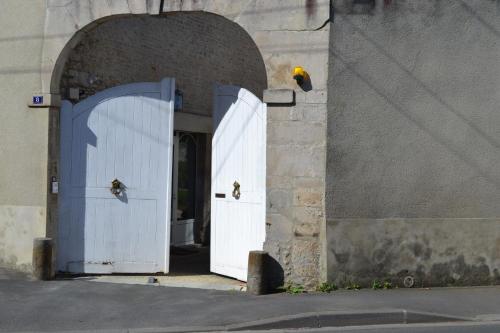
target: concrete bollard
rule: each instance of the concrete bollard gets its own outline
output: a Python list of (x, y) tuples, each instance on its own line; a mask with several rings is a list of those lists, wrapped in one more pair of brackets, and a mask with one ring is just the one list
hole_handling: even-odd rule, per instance
[(248, 259), (247, 288), (247, 292), (253, 295), (265, 295), (268, 291), (266, 271), (266, 265), (268, 261), (268, 253), (264, 251), (250, 251)]
[(33, 257), (32, 261), (33, 275), (35, 279), (40, 280), (50, 280), (54, 278), (54, 271), (52, 267), (53, 247), (53, 242), (51, 238), (35, 238), (33, 242)]

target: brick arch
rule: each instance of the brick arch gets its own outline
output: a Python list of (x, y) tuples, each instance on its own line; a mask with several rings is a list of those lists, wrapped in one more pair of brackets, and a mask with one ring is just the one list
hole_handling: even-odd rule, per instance
[(248, 34), (235, 23), (219, 15), (197, 11), (170, 12), (161, 16), (139, 15), (124, 15), (108, 17), (78, 33), (78, 42), (71, 42), (71, 48), (57, 63), (58, 73), (54, 75), (52, 91), (58, 88), (62, 99), (69, 99), (69, 88), (79, 89), (80, 98), (86, 98), (100, 91), (119, 85), (137, 82), (159, 82), (165, 77), (172, 77), (176, 79), (176, 87), (185, 93), (184, 110), (189, 113), (211, 115), (213, 83), (236, 85), (247, 89), (260, 98), (267, 87), (267, 77), (264, 62), (258, 48)]
[[(236, 18), (233, 6), (224, 6), (214, 7), (206, 6), (201, 2), (193, 1), (189, 6), (183, 7), (182, 2), (172, 1), (164, 3), (160, 0), (127, 0), (110, 2), (106, 1), (95, 1), (85, 0), (73, 1), (53, 0), (48, 2), (42, 53), (42, 91), (59, 95), (61, 79), (65, 65), (73, 49), (96, 27), (109, 21), (123, 16), (146, 15), (157, 17), (173, 14), (177, 12), (201, 12), (219, 16), (233, 23), (233, 27), (248, 31), (239, 24), (234, 22)], [(247, 32), (249, 38), (253, 40)]]

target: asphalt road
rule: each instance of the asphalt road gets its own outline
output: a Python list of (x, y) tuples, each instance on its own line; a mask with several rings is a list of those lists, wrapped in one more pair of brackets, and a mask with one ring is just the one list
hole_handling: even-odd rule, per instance
[[(90, 330), (120, 332), (145, 331), (156, 332), (194, 329), (198, 331), (222, 329), (228, 326), (307, 313), (330, 312), (357, 313), (365, 311), (382, 311), (403, 310), (459, 317), (474, 321), (481, 321), (483, 326), (472, 326), (462, 323), (447, 327), (437, 323), (434, 327), (418, 326), (366, 327), (357, 331), (352, 327), (339, 330), (348, 332), (500, 332), (500, 287), (416, 289), (404, 289), (381, 291), (364, 290), (358, 291), (337, 291), (330, 294), (278, 294), (262, 296), (252, 296), (239, 292), (103, 283), (87, 281), (64, 280), (41, 282), (27, 280), (21, 276), (5, 274), (0, 271), (0, 332), (29, 331), (86, 331)], [(489, 322), (499, 320), (494, 325)]]

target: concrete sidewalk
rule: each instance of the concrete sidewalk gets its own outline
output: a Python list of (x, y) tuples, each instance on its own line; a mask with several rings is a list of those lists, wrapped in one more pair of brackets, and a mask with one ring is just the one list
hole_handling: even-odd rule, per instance
[(264, 296), (250, 296), (242, 292), (114, 284), (69, 280), (39, 282), (13, 277), (0, 279), (0, 331), (39, 331), (149, 329), (167, 328), (158, 331), (207, 330), (222, 329), (230, 325), (309, 313), (368, 313), (401, 310), (430, 313), (476, 320), (500, 320), (500, 287), (451, 288), (429, 289), (401, 289), (381, 291), (364, 290), (356, 291), (337, 291), (330, 294), (276, 294)]
[[(179, 287), (216, 290), (231, 291), (246, 291), (246, 283), (214, 274), (186, 275), (173, 275), (169, 274), (164, 276), (154, 276), (155, 280), (155, 285), (163, 287)], [(139, 275), (99, 275), (94, 276), (71, 278), (75, 280), (81, 280), (102, 283), (115, 283), (122, 284), (145, 285), (152, 285), (149, 281), (149, 276)]]

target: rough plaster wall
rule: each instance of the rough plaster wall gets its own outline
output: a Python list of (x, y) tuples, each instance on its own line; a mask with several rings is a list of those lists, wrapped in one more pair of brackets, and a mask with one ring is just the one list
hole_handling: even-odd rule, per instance
[(180, 13), (158, 17), (146, 16), (137, 16), (118, 18), (105, 22), (90, 30), (72, 52), (66, 64), (61, 85), (61, 96), (68, 98), (68, 88), (80, 88), (81, 99), (110, 87), (133, 82), (159, 81), (164, 77), (174, 77), (176, 81), (176, 88), (183, 92), (184, 102), (183, 112), (211, 115), (212, 107), (213, 83), (240, 85), (262, 98), (262, 91), (267, 87), (264, 63), (256, 46), (248, 34), (235, 24), (220, 16), (204, 13)]
[[(265, 63), (269, 88), (287, 88), (296, 90), (296, 105), (276, 107), (268, 106), (268, 162), (267, 187), (268, 191), (267, 236), (265, 247), (276, 261), (277, 275), (288, 281), (302, 284), (309, 288), (315, 287), (318, 282), (326, 278), (325, 223), (324, 205), (326, 154), (326, 117), (328, 49), (329, 31), (326, 22), (330, 15), (329, 0), (222, 0), (174, 0), (165, 2), (164, 12), (181, 11), (201, 11), (218, 14), (237, 23), (247, 31), (256, 43)], [(51, 37), (45, 39), (42, 56), (42, 86), (44, 91), (59, 92), (59, 75), (63, 70), (66, 52), (78, 44), (78, 39), (69, 40), (81, 27), (94, 28), (91, 23), (106, 16), (133, 13), (132, 9), (124, 7), (125, 0), (105, 1), (76, 0), (71, 1), (51, 0), (48, 5), (45, 35)], [(303, 66), (311, 74), (312, 90), (306, 92), (297, 87), (291, 76), (292, 68), (298, 65)], [(51, 131), (51, 145), (57, 149), (56, 129)], [(128, 0), (138, 6), (160, 1)], [(50, 172), (57, 172), (54, 154), (51, 158)], [(147, 12), (154, 13), (149, 6)], [(140, 12), (145, 13), (144, 7)]]
[(45, 217), (46, 207), (30, 206), (17, 206), (0, 205), (0, 267), (14, 268), (21, 271), (30, 272), (31, 270), (33, 238), (45, 235), (46, 215)]
[(372, 278), (396, 277), (407, 274), (417, 276), (423, 283), (433, 285), (499, 282), (500, 254), (499, 206), (500, 194), (500, 115), (497, 110), (500, 100), (500, 2), (467, 0), (375, 1), (373, 5), (352, 5), (352, 1), (335, 1), (336, 14), (331, 33), (328, 134), (327, 189), (327, 223), (329, 278), (336, 280), (354, 279), (369, 283)]
[(30, 271), (33, 237), (44, 236), (45, 230), (46, 175), (47, 151), (47, 113), (38, 109), (29, 109), (27, 105), (32, 93), (40, 91), (40, 58), (43, 39), (44, 9), (45, 1), (2, 0), (0, 14), (1, 27), (0, 32), (0, 103), (0, 266), (14, 267), (26, 271)]
[(364, 286), (370, 286), (375, 279), (392, 281), (394, 285), (402, 286), (403, 279), (408, 275), (414, 278), (416, 287), (463, 285), (483, 285), (493, 283), (500, 284), (500, 219), (445, 219), (415, 218), (409, 219), (395, 218), (393, 219), (338, 219), (328, 220), (329, 270), (329, 278), (342, 286), (354, 281)]

